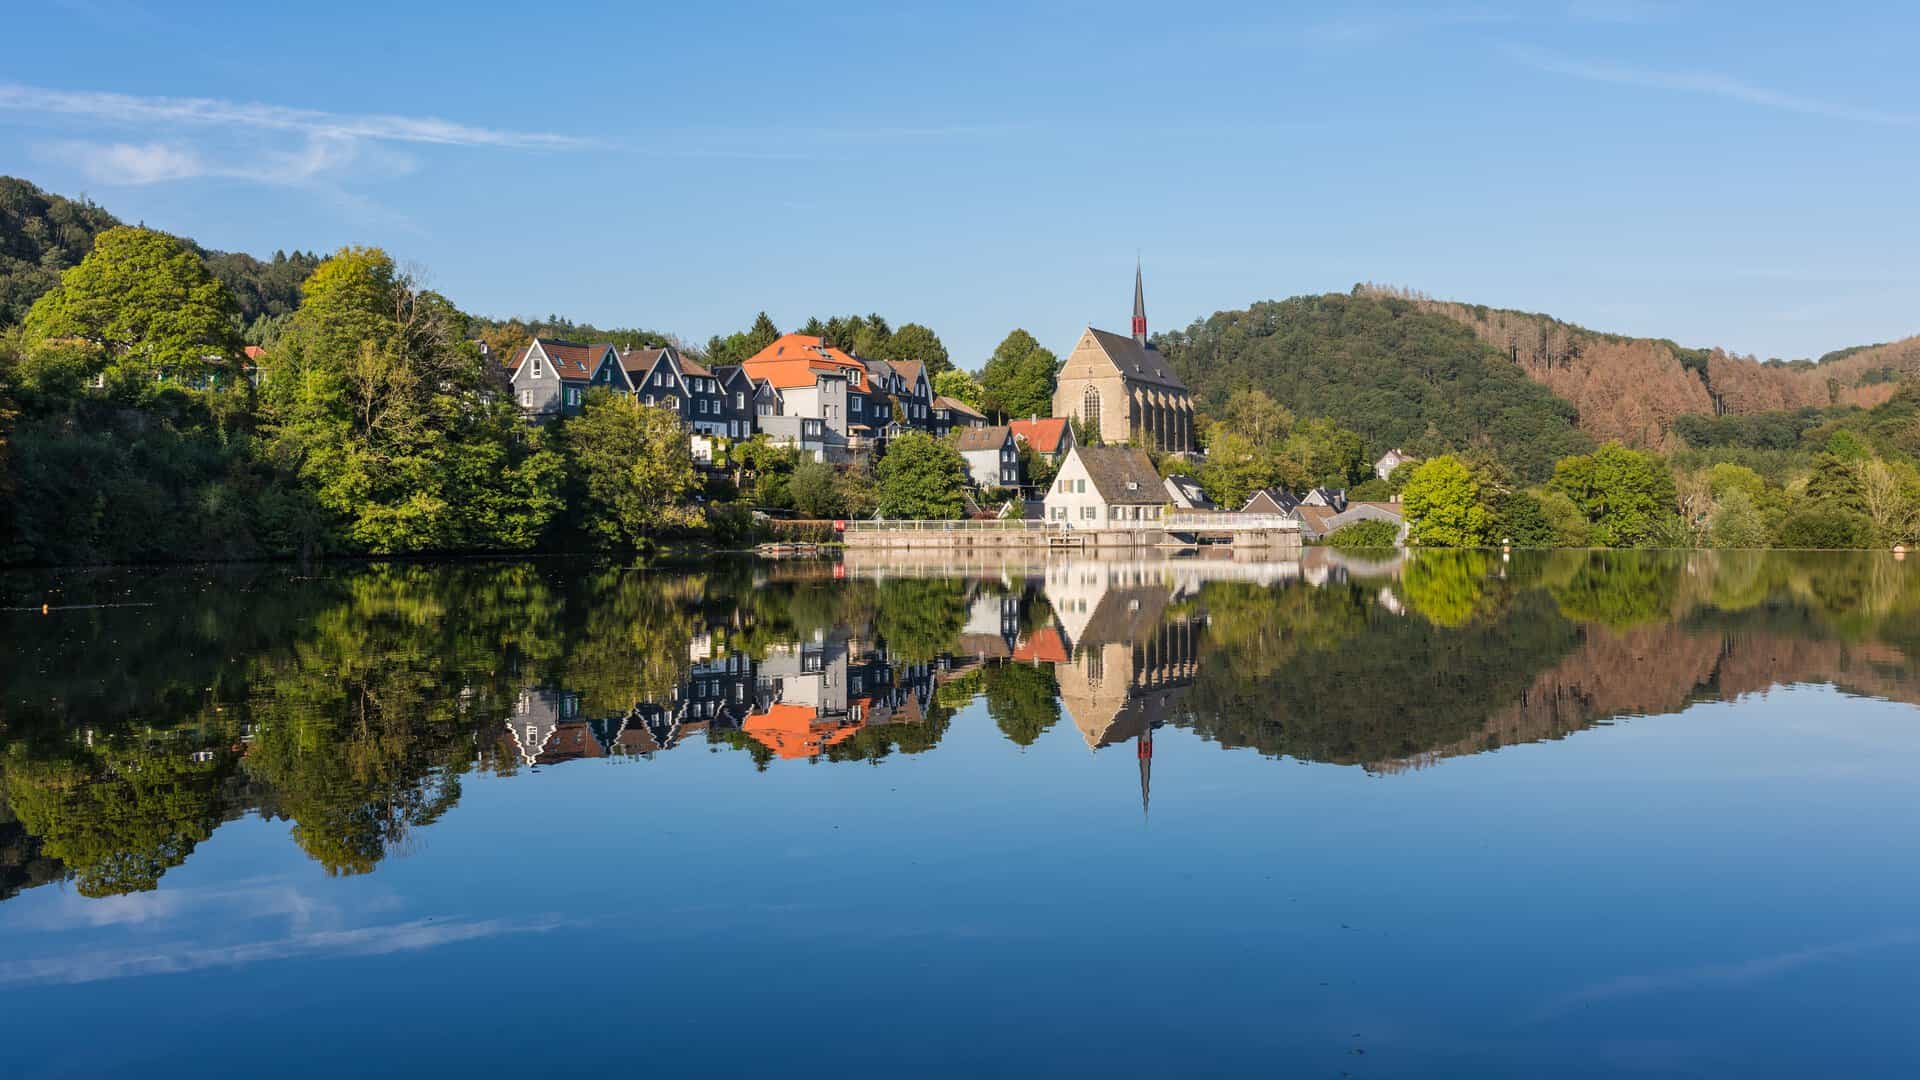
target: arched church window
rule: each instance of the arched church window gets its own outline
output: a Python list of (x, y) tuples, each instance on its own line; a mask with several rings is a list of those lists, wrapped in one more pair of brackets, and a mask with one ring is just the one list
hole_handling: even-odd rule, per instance
[(1088, 387), (1085, 392), (1083, 400), (1083, 420), (1091, 432), (1098, 433), (1101, 429), (1101, 400), (1098, 388)]

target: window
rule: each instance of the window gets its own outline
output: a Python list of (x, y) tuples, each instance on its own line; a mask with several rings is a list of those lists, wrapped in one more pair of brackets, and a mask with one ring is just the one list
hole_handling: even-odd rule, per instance
[(1097, 433), (1101, 428), (1101, 399), (1099, 391), (1093, 387), (1088, 387), (1083, 396), (1082, 420), (1093, 431)]
[(698, 412), (705, 415), (709, 410), (708, 408), (709, 402), (703, 398), (698, 401)]
[(524, 407), (532, 407), (532, 395), (531, 391), (522, 391), (520, 398), (520, 404)]
[(735, 409), (746, 409), (746, 395), (742, 392), (736, 392), (734, 396)]
[(1067, 516), (1066, 508), (1062, 506), (1051, 507), (1051, 515), (1054, 520), (1065, 520)]
[(1097, 520), (1099, 513), (1098, 507), (1092, 506), (1083, 506), (1081, 509), (1081, 518), (1087, 520)]
[(663, 399), (663, 403), (665, 407), (678, 410), (679, 404), (677, 397), (670, 395)]
[(651, 394), (644, 395), (644, 405), (651, 406), (655, 404), (655, 397)]
[(859, 397), (854, 397), (850, 399), (849, 408), (851, 413), (859, 413), (863, 411), (863, 399)]
[(574, 406), (580, 404), (580, 392), (578, 388), (572, 387), (566, 388), (566, 401), (569, 406)]
[(536, 355), (531, 362), (531, 377), (537, 379), (543, 377), (542, 360)]

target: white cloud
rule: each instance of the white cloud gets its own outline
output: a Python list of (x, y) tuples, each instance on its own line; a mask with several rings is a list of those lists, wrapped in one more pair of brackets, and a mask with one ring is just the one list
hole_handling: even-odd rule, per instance
[(1715, 73), (1661, 71), (1577, 60), (1518, 45), (1505, 46), (1504, 51), (1514, 59), (1536, 70), (1591, 82), (1690, 93), (1806, 115), (1894, 126), (1913, 126), (1920, 122), (1920, 116), (1833, 103), (1774, 90)]
[(395, 142), (499, 148), (576, 148), (590, 145), (589, 141), (566, 135), (471, 126), (437, 118), (379, 114), (342, 114), (292, 107), (201, 98), (144, 97), (110, 92), (60, 90), (0, 82), (0, 109), (80, 117), (125, 124), (148, 125), (163, 123), (286, 132), (327, 139), (370, 139)]

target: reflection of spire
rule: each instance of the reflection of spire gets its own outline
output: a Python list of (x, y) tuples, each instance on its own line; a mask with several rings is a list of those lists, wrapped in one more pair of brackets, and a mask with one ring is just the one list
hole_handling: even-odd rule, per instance
[(1150, 795), (1150, 776), (1153, 751), (1152, 740), (1152, 727), (1150, 723), (1137, 738), (1137, 754), (1139, 761), (1143, 818), (1143, 824), (1149, 817)]

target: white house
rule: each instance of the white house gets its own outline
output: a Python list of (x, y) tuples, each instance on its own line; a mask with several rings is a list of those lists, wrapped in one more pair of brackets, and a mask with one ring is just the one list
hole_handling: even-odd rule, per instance
[(1016, 487), (1020, 482), (1017, 446), (1011, 430), (1007, 425), (961, 429), (955, 436), (955, 445), (966, 462), (969, 476), (973, 484), (983, 489)]
[(1043, 501), (1048, 522), (1076, 529), (1120, 530), (1161, 528), (1173, 502), (1146, 452), (1129, 447), (1075, 447), (1069, 451)]
[(1374, 465), (1374, 471), (1377, 477), (1383, 480), (1389, 479), (1394, 470), (1404, 464), (1416, 463), (1419, 459), (1405, 453), (1397, 447), (1390, 450), (1379, 459)]

